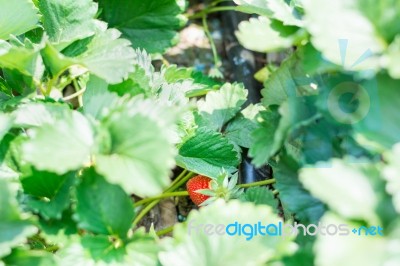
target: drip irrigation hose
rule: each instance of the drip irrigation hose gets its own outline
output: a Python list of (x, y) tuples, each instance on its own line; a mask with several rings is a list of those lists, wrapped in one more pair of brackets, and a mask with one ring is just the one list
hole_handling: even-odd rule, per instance
[[(235, 32), (238, 28), (238, 24), (242, 21), (248, 19), (248, 15), (239, 12), (227, 11), (222, 13), (222, 19), (224, 32), (223, 33), (225, 49), (226, 49), (226, 54), (230, 64), (232, 73), (232, 80), (243, 83), (248, 92), (248, 99), (245, 106), (260, 102), (261, 96), (260, 92), (262, 85), (255, 80), (254, 76), (256, 69), (256, 64), (255, 55), (253, 52), (249, 51), (239, 44), (235, 36)], [(251, 158), (249, 158), (247, 149), (243, 149), (242, 156), (242, 162), (239, 169), (239, 182), (245, 184), (260, 181), (267, 179), (272, 178), (272, 169), (269, 165), (265, 165), (257, 169), (251, 162)], [(233, 5), (232, 3), (224, 5)]]

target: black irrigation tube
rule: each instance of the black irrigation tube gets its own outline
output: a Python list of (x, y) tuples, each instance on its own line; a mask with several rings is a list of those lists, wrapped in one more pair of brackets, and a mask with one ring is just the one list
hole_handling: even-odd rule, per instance
[[(260, 102), (261, 96), (260, 91), (262, 86), (253, 78), (256, 70), (256, 65), (255, 54), (247, 50), (239, 44), (235, 36), (235, 32), (240, 22), (248, 18), (248, 16), (242, 13), (232, 11), (222, 12), (223, 31), (224, 43), (227, 57), (230, 63), (231, 69), (233, 76), (233, 81), (242, 82), (248, 91), (248, 98), (246, 105)], [(267, 179), (272, 178), (272, 169), (269, 165), (265, 165), (259, 168), (257, 168), (251, 164), (251, 159), (248, 155), (248, 151), (247, 149), (242, 152), (242, 162), (239, 169), (239, 183), (250, 183)]]

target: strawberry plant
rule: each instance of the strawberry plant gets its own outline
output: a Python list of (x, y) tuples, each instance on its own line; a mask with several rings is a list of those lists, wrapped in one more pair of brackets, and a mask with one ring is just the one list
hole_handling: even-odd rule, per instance
[[(0, 0), (0, 265), (163, 265), (167, 266), (268, 265), (400, 265), (400, 167), (400, 117), (395, 109), (399, 106), (400, 4), (394, 0), (373, 1), (367, 0), (281, 0), (259, 1), (254, 0), (208, 1), (199, 8), (180, 0), (139, 1), (133, 0)], [(242, 53), (232, 61), (238, 63), (255, 55), (263, 64), (255, 76), (263, 85), (259, 103), (249, 103), (249, 87), (230, 78), (223, 64), (225, 55), (219, 52), (207, 19), (226, 11), (249, 14), (249, 19), (239, 23), (235, 36), (241, 45), (258, 54)], [(179, 39), (179, 32), (187, 23), (201, 23), (214, 60), (207, 73), (195, 65), (187, 67), (170, 64), (164, 55)], [(172, 224), (159, 228), (152, 212), (172, 199), (173, 209), (181, 209), (184, 200), (190, 208), (185, 216), (172, 213)], [(249, 156), (254, 170), (271, 167), (272, 174), (254, 182), (242, 182), (241, 169)], [(281, 63), (270, 60), (275, 56), (285, 57)]]

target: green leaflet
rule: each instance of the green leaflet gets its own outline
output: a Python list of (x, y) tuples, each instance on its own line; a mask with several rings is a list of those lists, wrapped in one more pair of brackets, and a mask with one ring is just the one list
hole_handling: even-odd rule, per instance
[(125, 0), (121, 1), (103, 0), (99, 0), (99, 6), (103, 11), (101, 15), (104, 20), (108, 22), (109, 26), (116, 28), (122, 32), (124, 36), (131, 41), (133, 46), (146, 49), (150, 53), (162, 53), (177, 42), (178, 36), (177, 30), (181, 28), (186, 23), (186, 19), (181, 14), (185, 8), (185, 1), (177, 0), (148, 0), (144, 2), (139, 0)]
[(179, 153), (176, 159), (178, 165), (196, 173), (215, 178), (219, 175), (222, 168), (230, 172), (234, 171), (239, 163), (239, 153), (234, 149), (234, 145), (231, 143), (219, 133), (215, 132), (205, 128), (201, 128), (196, 131), (195, 135), (184, 142), (180, 148)]
[[(227, 225), (236, 221), (243, 224), (247, 223), (252, 224), (265, 221), (267, 218), (269, 223), (276, 223), (281, 220), (272, 210), (269, 206), (261, 205), (256, 206), (249, 203), (244, 203), (234, 200), (227, 203), (220, 199), (213, 204), (203, 208), (199, 211), (193, 211), (190, 215), (186, 226), (181, 225), (177, 225), (174, 230), (174, 234), (180, 241), (171, 246), (165, 251), (161, 252), (159, 256), (162, 264), (166, 266), (178, 266), (191, 265), (196, 266), (219, 265), (242, 265), (248, 263), (250, 258), (251, 265), (262, 265), (269, 261), (280, 258), (283, 255), (292, 253), (294, 247), (291, 237), (278, 237), (254, 236), (251, 240), (247, 241), (245, 236), (229, 236), (226, 234), (209, 236), (195, 229), (200, 224), (210, 224), (215, 225), (222, 224)], [(244, 249), (247, 255), (243, 256)], [(192, 228), (189, 227), (191, 223)]]
[(248, 188), (245, 193), (241, 195), (240, 200), (247, 202), (251, 202), (255, 204), (256, 205), (267, 205), (271, 207), (275, 212), (277, 209), (278, 205), (278, 201), (275, 197), (271, 190), (268, 189), (264, 187), (251, 187), (253, 188)]
[(112, 105), (118, 98), (116, 94), (109, 91), (108, 88), (108, 84), (103, 80), (93, 75), (91, 75), (87, 84), (86, 90), (83, 96), (83, 111), (84, 113), (98, 119), (101, 119), (103, 115)]
[[(102, 126), (108, 130), (111, 140), (111, 150), (100, 153), (95, 156), (95, 163), (96, 170), (106, 178), (109, 182), (121, 185), (124, 190), (129, 193), (134, 193), (140, 196), (149, 196), (159, 194), (169, 184), (169, 173), (174, 163), (175, 148), (169, 137), (171, 127), (174, 120), (168, 121), (168, 115), (171, 111), (159, 105), (159, 111), (155, 107), (155, 101), (135, 99), (131, 102), (126, 103), (121, 106), (117, 102), (115, 110), (111, 112), (109, 116), (105, 117), (102, 122)], [(163, 113), (165, 120), (162, 121), (158, 116)]]
[[(276, 178), (276, 188), (279, 192), (279, 197), (282, 203), (283, 209), (286, 215), (293, 214), (302, 224), (317, 223), (325, 211), (325, 207), (320, 200), (312, 196), (302, 185), (298, 177), (299, 166), (295, 160), (286, 154), (283, 154), (277, 163), (272, 164), (275, 180)], [(308, 177), (312, 178), (313, 176)]]
[(59, 176), (56, 174), (48, 172), (43, 172), (32, 170), (31, 174), (23, 178), (21, 182), (24, 192), (27, 196), (24, 198), (25, 204), (35, 212), (40, 214), (46, 219), (56, 218), (57, 219), (61, 219), (62, 213), (70, 204), (71, 190), (75, 182), (75, 174), (74, 172)]
[(251, 147), (250, 151), (250, 155), (253, 159), (253, 164), (260, 166), (268, 161), (268, 159), (278, 151), (284, 138), (281, 134), (276, 134), (281, 116), (275, 108), (273, 109), (267, 110), (260, 113), (260, 115), (263, 120), (260, 124), (260, 127), (253, 132), (252, 136), (254, 140), (255, 145)]
[[(306, 28), (312, 36), (311, 40), (314, 46), (323, 53), (326, 58), (335, 63), (342, 66), (347, 69), (368, 69), (377, 67), (377, 61), (375, 55), (381, 53), (385, 48), (385, 43), (376, 31), (373, 24), (363, 13), (358, 6), (358, 0), (340, 0), (336, 1), (322, 0), (302, 0), (305, 12), (305, 22)], [(337, 19), (339, 15), (341, 19)], [(363, 6), (366, 5), (359, 3)]]
[(361, 83), (361, 85), (367, 93), (370, 103), (368, 110), (364, 118), (354, 125), (356, 136), (361, 142), (365, 139), (381, 148), (383, 147), (388, 148), (392, 147), (395, 143), (400, 142), (400, 135), (397, 133), (400, 129), (400, 118), (397, 114), (394, 108), (400, 104), (400, 90), (396, 89), (400, 84), (399, 80), (393, 79), (384, 74), (376, 76), (376, 79), (371, 79)]
[(189, 80), (193, 82), (193, 84), (190, 89), (186, 93), (187, 97), (191, 97), (200, 96), (214, 90), (218, 89), (221, 85), (220, 83), (207, 76), (200, 72), (196, 71), (192, 68), (179, 68), (175, 65), (172, 65), (164, 70), (164, 79), (169, 83), (184, 82)]
[(113, 235), (123, 239), (125, 239), (133, 221), (135, 214), (133, 206), (133, 203), (128, 195), (123, 190), (120, 186), (108, 183), (104, 178), (96, 173), (92, 168), (84, 172), (82, 181), (78, 186), (76, 190), (77, 201), (76, 218), (79, 228), (87, 230), (97, 234), (108, 235)]
[(231, 142), (240, 147), (249, 148), (256, 144), (255, 139), (252, 134), (256, 130), (260, 127), (260, 125), (257, 120), (259, 119), (259, 113), (265, 109), (260, 105), (249, 105), (236, 116), (226, 127), (224, 134)]
[(58, 120), (62, 119), (66, 116), (71, 112), (70, 108), (66, 104), (56, 103), (50, 103), (30, 102), (32, 103), (20, 104), (17, 109), (12, 114), (16, 117), (14, 122), (15, 126), (27, 128), (32, 127), (39, 127), (46, 124), (50, 124), (54, 123)]
[(248, 92), (244, 88), (242, 84), (234, 84), (226, 83), (217, 91), (212, 91), (207, 94), (204, 100), (199, 100), (197, 104), (199, 117), (197, 123), (200, 126), (205, 126), (217, 131), (221, 131), (222, 127), (230, 120), (240, 111), (241, 107), (246, 101)]
[(263, 97), (262, 102), (265, 107), (268, 107), (272, 105), (279, 105), (289, 98), (299, 98), (303, 96), (312, 95), (318, 92), (317, 88), (315, 86), (315, 78), (307, 75), (306, 67), (302, 61), (300, 61), (302, 53), (306, 52), (306, 48), (304, 48), (287, 58), (282, 64), (280, 68), (273, 72), (269, 79), (266, 80), (264, 84), (264, 88), (261, 93)]
[(1, 0), (0, 3), (1, 8), (0, 13), (0, 39), (7, 40), (10, 36), (10, 34), (17, 35), (22, 34), (36, 27), (39, 21), (38, 11), (30, 0), (19, 1), (15, 1)]
[(23, 219), (19, 210), (18, 205), (16, 197), (18, 186), (5, 180), (0, 178), (0, 214), (1, 212), (0, 221), (0, 258), (11, 253), (11, 249), (22, 244), (26, 241), (26, 238), (36, 233), (37, 229), (30, 220)]
[(150, 236), (141, 229), (135, 231), (135, 232), (130, 241), (124, 242), (122, 246), (116, 246), (114, 242), (107, 237), (102, 235), (94, 236), (86, 236), (79, 240), (76, 236), (64, 249), (59, 252), (57, 258), (56, 256), (57, 265), (64, 266), (72, 265), (81, 266), (89, 265), (100, 266), (112, 265), (113, 266), (160, 266), (157, 255), (160, 250), (160, 248), (154, 238)]
[(296, 9), (292, 5), (288, 5), (286, 0), (281, 0), (270, 1), (256, 0), (234, 0), (235, 3), (238, 4), (237, 10), (248, 13), (253, 13), (257, 14), (261, 16), (269, 17), (281, 21), (285, 25), (302, 26), (302, 22), (299, 18), (300, 16)]
[(46, 123), (37, 128), (33, 129), (34, 133), (32, 137), (24, 143), (22, 148), (23, 152), (23, 158), (27, 161), (35, 166), (39, 170), (51, 171), (61, 175), (71, 170), (76, 170), (90, 162), (90, 157), (94, 141), (93, 130), (87, 119), (81, 114), (75, 111), (71, 111), (65, 114), (64, 120), (57, 120), (54, 124)]
[[(28, 43), (24, 45), (12, 45), (6, 42), (0, 41), (0, 67), (5, 68), (12, 70), (16, 70), (23, 74), (31, 77), (38, 81), (41, 79), (44, 71), (43, 61), (40, 55), (40, 50), (43, 48), (43, 44), (30, 44)], [(1, 49), (5, 49), (2, 52)]]
[(248, 21), (241, 22), (239, 25), (239, 30), (235, 33), (240, 43), (247, 49), (259, 52), (271, 52), (288, 48), (293, 45), (296, 39), (295, 33), (299, 29), (296, 27), (283, 25), (282, 22), (276, 20), (272, 20), (266, 17), (261, 16), (257, 18), (252, 18)]
[(11, 127), (13, 123), (12, 118), (12, 117), (6, 114), (0, 113), (0, 141), (2, 140), (5, 135)]
[(389, 164), (384, 168), (383, 173), (383, 177), (387, 180), (386, 191), (393, 196), (392, 200), (394, 205), (397, 212), (400, 213), (400, 183), (398, 178), (396, 177), (399, 169), (400, 148), (400, 144), (396, 144), (391, 152), (388, 152), (385, 157), (387, 161), (388, 159)]
[(97, 6), (92, 0), (39, 0), (39, 7), (42, 17), (43, 26), (51, 42), (60, 46), (63, 47), (73, 42), (90, 36), (95, 34), (96, 26), (96, 21), (94, 18), (97, 11)]
[(85, 51), (72, 57), (66, 56), (59, 52), (55, 47), (48, 43), (42, 52), (42, 55), (46, 64), (54, 75), (56, 75), (74, 65), (79, 65), (87, 69), (92, 73), (112, 84), (121, 82), (124, 78), (128, 77), (128, 73), (133, 71), (133, 66), (134, 52), (128, 41), (120, 38), (121, 33), (114, 29), (106, 29), (104, 24), (97, 28), (97, 33), (85, 47)]
[(12, 253), (6, 257), (2, 259), (6, 265), (10, 265), (31, 266), (38, 266), (55, 265), (55, 262), (53, 257), (51, 253), (43, 251), (38, 251), (26, 250), (22, 248), (18, 248), (20, 249), (14, 249)]
[[(300, 180), (305, 187), (316, 197), (320, 199), (324, 202), (333, 210), (345, 218), (368, 221), (369, 223), (373, 224), (378, 222), (376, 217), (375, 210), (378, 200), (370, 180), (364, 173), (355, 167), (346, 164), (339, 160), (333, 160), (329, 163), (322, 163), (316, 164), (314, 168), (305, 168), (300, 173)], [(342, 186), (344, 181), (347, 186)], [(369, 175), (373, 174), (369, 171)], [(357, 188), (356, 192), (353, 188)]]

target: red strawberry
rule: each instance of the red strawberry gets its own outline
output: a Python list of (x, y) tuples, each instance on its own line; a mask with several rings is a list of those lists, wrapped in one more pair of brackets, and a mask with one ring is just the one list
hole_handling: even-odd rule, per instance
[(210, 196), (205, 195), (195, 192), (196, 191), (202, 189), (210, 189), (210, 181), (212, 181), (212, 179), (208, 177), (200, 175), (197, 175), (189, 180), (187, 183), (186, 187), (190, 197), (193, 202), (198, 206), (210, 197)]

